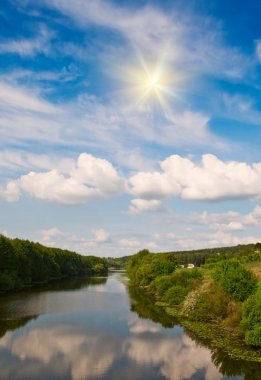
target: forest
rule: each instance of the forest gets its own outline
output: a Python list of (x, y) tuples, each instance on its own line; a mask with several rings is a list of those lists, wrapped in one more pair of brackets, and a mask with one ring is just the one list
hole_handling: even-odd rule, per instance
[[(151, 253), (147, 250), (142, 250), (128, 260), (127, 270), (131, 286), (144, 288), (150, 297), (153, 296), (156, 304), (165, 307), (166, 311), (174, 317), (184, 321), (195, 323), (213, 324), (222, 330), (244, 340), (246, 345), (257, 347), (261, 347), (261, 277), (260, 269), (261, 257), (261, 243), (254, 244), (256, 245), (239, 246), (237, 250), (226, 249), (214, 252), (210, 257), (204, 257), (203, 264), (199, 263), (199, 257), (208, 251), (196, 253), (194, 262), (198, 265), (190, 269), (181, 267), (179, 255), (171, 253)], [(190, 259), (194, 253), (189, 253)]]
[(19, 289), (36, 284), (48, 282), (52, 280), (67, 277), (89, 275), (106, 275), (108, 271), (108, 265), (106, 259), (93, 256), (83, 256), (71, 251), (48, 247), (44, 246), (39, 243), (31, 242), (27, 240), (17, 239), (10, 239), (0, 234), (0, 292), (5, 292)]

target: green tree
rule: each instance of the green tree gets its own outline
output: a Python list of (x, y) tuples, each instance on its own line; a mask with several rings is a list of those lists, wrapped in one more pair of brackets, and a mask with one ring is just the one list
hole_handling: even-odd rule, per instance
[(217, 264), (215, 271), (213, 273), (213, 277), (217, 282), (222, 289), (233, 296), (237, 301), (243, 301), (247, 298), (254, 293), (257, 287), (257, 280), (253, 273), (242, 266), (238, 260), (232, 259), (223, 261)]

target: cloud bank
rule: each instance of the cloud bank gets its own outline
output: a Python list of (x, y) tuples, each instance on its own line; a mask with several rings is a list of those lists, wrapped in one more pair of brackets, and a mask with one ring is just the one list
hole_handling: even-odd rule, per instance
[[(146, 211), (159, 211), (161, 207), (161, 200), (169, 198), (177, 198), (200, 201), (217, 201), (239, 199), (259, 199), (261, 195), (261, 163), (248, 164), (244, 162), (232, 161), (223, 161), (211, 154), (206, 154), (202, 156), (201, 162), (194, 163), (191, 159), (175, 155), (170, 156), (160, 163), (160, 171), (138, 172), (126, 179), (117, 171), (109, 161), (95, 157), (90, 154), (82, 153), (78, 158), (73, 168), (67, 173), (62, 173), (56, 168), (46, 172), (31, 172), (15, 180), (10, 181), (4, 186), (0, 187), (0, 196), (8, 201), (14, 201), (18, 199), (22, 191), (36, 198), (66, 204), (75, 204), (84, 203), (90, 199), (113, 196), (128, 192), (137, 198), (131, 200), (130, 212), (134, 214)], [(230, 226), (232, 230), (238, 228), (235, 224)]]

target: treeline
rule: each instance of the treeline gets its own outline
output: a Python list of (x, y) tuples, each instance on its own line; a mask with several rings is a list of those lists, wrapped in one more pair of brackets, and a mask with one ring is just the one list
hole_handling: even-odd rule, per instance
[(176, 251), (166, 252), (169, 254), (173, 254), (176, 258), (179, 265), (184, 265), (192, 263), (196, 266), (203, 265), (206, 261), (211, 262), (212, 259), (213, 262), (218, 261), (229, 258), (234, 257), (242, 261), (255, 261), (261, 258), (261, 243), (257, 243), (255, 244), (239, 245), (231, 247), (209, 248), (205, 249), (192, 250), (184, 251)]
[(131, 256), (124, 256), (122, 257), (115, 258), (113, 257), (108, 257), (107, 260), (108, 264), (110, 268), (121, 269), (125, 269), (129, 260)]
[[(214, 263), (231, 257), (237, 258), (241, 262), (246, 262), (255, 261), (261, 259), (261, 243), (257, 243), (255, 244), (240, 245), (229, 247), (223, 247), (181, 251), (159, 252), (160, 254), (173, 255), (176, 260), (178, 265), (182, 265), (193, 264), (196, 266), (200, 266), (206, 263)], [(109, 267), (113, 267), (119, 269), (123, 269), (127, 267), (128, 263), (132, 256), (125, 256), (117, 258), (110, 257), (106, 260), (108, 260)]]
[(38, 283), (43, 283), (55, 279), (67, 277), (86, 275), (106, 275), (108, 270), (108, 265), (106, 259), (93, 256), (83, 256), (71, 251), (47, 247), (40, 244), (20, 239), (10, 239), (0, 234), (0, 291), (8, 291), (18, 289)]
[[(148, 292), (153, 295), (155, 300), (160, 301), (173, 316), (193, 322), (214, 323), (224, 329), (231, 330), (244, 337), (246, 343), (253, 346), (261, 347), (261, 282), (258, 281), (253, 272), (246, 269), (242, 263), (231, 255), (217, 255), (218, 259), (201, 268), (181, 269), (176, 256), (171, 253), (155, 254), (151, 253), (147, 250), (143, 250), (130, 258), (127, 267), (131, 285), (145, 287)], [(258, 255), (260, 242), (255, 247), (240, 257), (245, 257), (244, 261), (252, 261), (253, 250)]]

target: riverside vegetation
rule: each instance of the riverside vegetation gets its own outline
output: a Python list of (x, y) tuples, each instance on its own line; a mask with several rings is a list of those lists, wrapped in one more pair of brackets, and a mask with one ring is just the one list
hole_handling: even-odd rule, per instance
[(4, 292), (16, 290), (39, 283), (45, 283), (54, 279), (58, 279), (68, 277), (88, 275), (106, 275), (108, 271), (108, 264), (106, 259), (93, 256), (83, 256), (71, 251), (47, 247), (37, 243), (31, 242), (27, 240), (15, 239), (10, 239), (0, 234), (0, 292)]
[[(180, 254), (168, 253), (151, 253), (147, 250), (143, 250), (128, 259), (127, 269), (131, 286), (144, 288), (149, 297), (153, 297), (156, 305), (163, 307), (175, 319), (202, 338), (210, 340), (213, 345), (224, 350), (233, 357), (261, 362), (260, 350), (261, 346), (261, 282), (260, 274), (261, 252), (261, 243), (255, 245), (241, 246), (231, 250), (225, 249), (217, 251), (208, 258), (207, 250), (203, 256), (200, 250), (201, 262), (205, 264), (191, 269), (180, 267), (181, 258)], [(199, 262), (199, 251), (195, 251), (194, 263)], [(193, 261), (193, 252), (189, 252), (190, 260)]]

